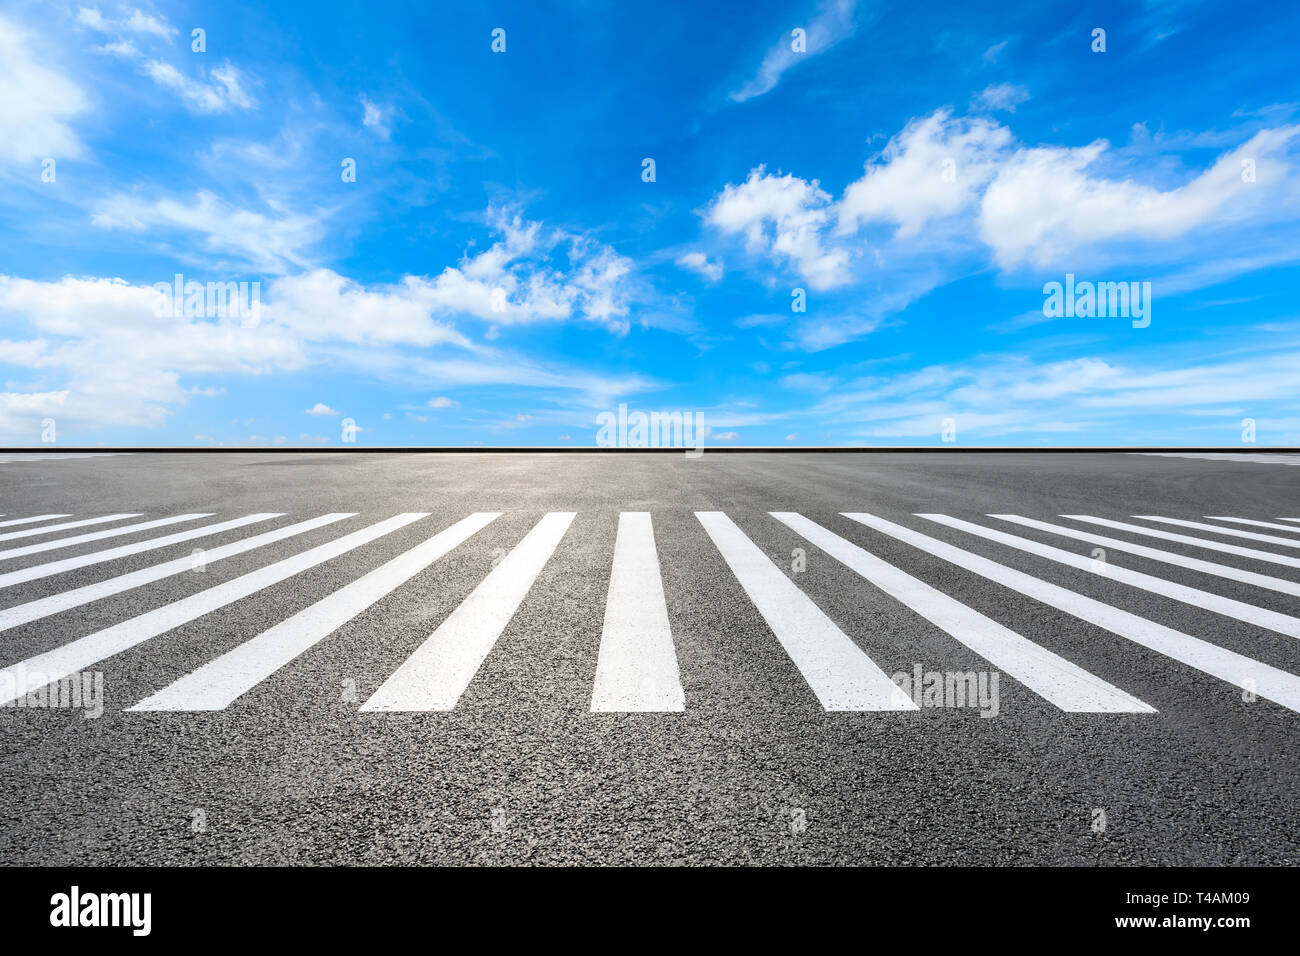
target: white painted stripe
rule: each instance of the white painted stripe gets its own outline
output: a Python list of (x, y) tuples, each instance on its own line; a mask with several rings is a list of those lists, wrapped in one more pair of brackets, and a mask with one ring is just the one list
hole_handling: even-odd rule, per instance
[(0, 551), (0, 561), (48, 551), (61, 549), (98, 540), (125, 535), (203, 518), (211, 517), (212, 513), (196, 513), (168, 517), (54, 540)]
[(234, 701), (489, 524), (500, 513), (475, 513), (408, 551), (180, 679), (133, 706), (130, 711), (222, 711)]
[(0, 541), (29, 537), (67, 529), (100, 524), (130, 518), (139, 517), (141, 513), (122, 513), (46, 526), (38, 528), (0, 534)]
[(1193, 545), (1199, 547), (1290, 567), (1300, 568), (1300, 560), (1293, 557), (1186, 535), (1085, 515), (1060, 515), (1062, 517), (1153, 537)]
[(846, 513), (848, 517), (1022, 594), (1109, 631), (1174, 660), (1269, 699), (1293, 711), (1300, 712), (1300, 677), (1251, 659), (1208, 642), (1010, 568), (870, 514)]
[[(0, 610), (0, 632), (10, 628), (175, 575), (192, 571), (196, 564), (190, 555), (174, 560), (29, 602)], [(354, 513), (332, 513), (204, 551), (202, 558), (205, 567), (223, 559), (354, 516)]]
[(850, 542), (798, 514), (773, 512), (773, 516), (980, 656), (1062, 710), (1069, 712), (1155, 713), (1155, 708), (1044, 648)]
[(1011, 522), (1055, 534), (1103, 546), (1118, 551), (1130, 553), (1157, 561), (1295, 596), (1300, 596), (1300, 582), (1293, 581), (1243, 570), (1233, 567), (1164, 551), (1106, 536), (1099, 535), (1016, 515), (991, 513), (990, 517)]
[(361, 707), (360, 711), (444, 711), (453, 709), (564, 536), (576, 513), (548, 513)]
[(203, 526), (178, 533), (88, 554), (31, 566), (10, 572), (0, 574), (0, 588), (116, 559), (231, 530), (278, 517), (282, 517), (284, 513), (259, 513), (235, 519)]
[(39, 461), (63, 460), (107, 457), (128, 453), (68, 453), (64, 454), (36, 453), (7, 453), (0, 457), (0, 463)]
[(1216, 533), (1229, 536), (1254, 540), (1291, 547), (1300, 548), (1300, 541), (1270, 535), (1230, 528), (1225, 528), (1200, 522), (1158, 516), (1142, 515), (1133, 515), (1135, 519), (1152, 521)]
[(676, 712), (684, 710), (684, 695), (670, 627), (651, 518), (649, 512), (625, 512), (620, 515), (591, 705), (592, 712)]
[(401, 514), (131, 619), (94, 633), (49, 652), (33, 657), (0, 671), (0, 705), (45, 685), (92, 666), (148, 640), (354, 549), (426, 516), (422, 513)]
[(722, 512), (695, 512), (697, 516), (735, 576), (822, 705), (827, 711), (882, 711), (919, 709), (915, 703), (801, 590)]
[(1293, 533), (1300, 533), (1300, 528), (1291, 525), (1281, 524), (1281, 523), (1221, 516), (1206, 516), (1207, 520), (1220, 521), (1224, 521), (1258, 527), (1281, 530)]
[(1300, 456), (1285, 454), (1206, 453), (1178, 453), (1168, 452), (1162, 453), (1138, 452), (1128, 454), (1135, 454), (1151, 456), (1220, 461), (1248, 462), (1293, 465), (1300, 465)]
[(9, 527), (13, 526), (33, 523), (41, 521), (70, 517), (72, 515), (64, 514), (45, 514), (26, 518), (16, 519), (0, 522), (0, 527)]
[(1110, 561), (1097, 562), (1088, 557), (959, 519), (937, 514), (918, 514), (917, 516), (1062, 564), (1225, 616), (1300, 639), (1300, 618), (1220, 596), (1213, 593), (1119, 566)]

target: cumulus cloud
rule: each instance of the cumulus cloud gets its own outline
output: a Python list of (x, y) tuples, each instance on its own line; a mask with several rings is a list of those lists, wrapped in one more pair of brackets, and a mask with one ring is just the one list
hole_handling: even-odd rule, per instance
[[(192, 380), (198, 375), (292, 373), (313, 364), (341, 363), (360, 376), (445, 382), (449, 385), (504, 384), (582, 392), (602, 400), (648, 387), (640, 376), (600, 376), (573, 369), (540, 365), (476, 344), (457, 327), (468, 319), (502, 323), (576, 318), (622, 332), (626, 327), (629, 261), (597, 241), (491, 209), (488, 216), (500, 238), (485, 250), (434, 276), (406, 276), (394, 283), (365, 285), (329, 269), (317, 268), (272, 278), (263, 290), (257, 322), (245, 328), (245, 315), (176, 316), (158, 308), (159, 294), (151, 284), (132, 284), (120, 279), (70, 276), (53, 283), (0, 275), (0, 321), (9, 336), (0, 342), (0, 363), (21, 366), (31, 381), (9, 391), (0, 406), (8, 411), (2, 430), (12, 439), (39, 434), (35, 422), (57, 411), (60, 424), (157, 428), (178, 406), (219, 392)], [(195, 207), (141, 202), (109, 204), (100, 225), (147, 229), (158, 223), (207, 231), (219, 248), (233, 243), (234, 225), (216, 233), (214, 223), (228, 210), (209, 197)], [(289, 243), (269, 263), (279, 268), (292, 257)], [(338, 414), (322, 402), (305, 413), (310, 415)], [(455, 407), (451, 398), (431, 399), (429, 408)], [(222, 276), (185, 276), (190, 281), (230, 281)]]
[(848, 186), (838, 208), (837, 233), (844, 235), (856, 231), (860, 224), (878, 221), (893, 223), (900, 238), (915, 236), (930, 220), (955, 214), (969, 205), (993, 175), (998, 157), (1011, 141), (1011, 132), (1006, 128), (982, 119), (956, 119), (945, 109), (908, 124), (886, 147), (875, 161), (867, 164), (865, 176)]
[[(1170, 242), (1183, 242), (1182, 253), (1195, 254), (1217, 230), (1258, 227), (1295, 217), (1300, 202), (1296, 157), (1300, 125), (1262, 130), (1177, 186), (1116, 177), (1133, 156), (1101, 140), (1080, 147), (1017, 144), (1008, 127), (986, 117), (958, 117), (945, 108), (909, 122), (865, 168), (864, 176), (848, 185), (837, 203), (815, 181), (756, 168), (742, 185), (726, 185), (706, 208), (706, 221), (723, 232), (743, 236), (749, 251), (789, 265), (815, 290), (874, 283), (870, 301), (848, 313), (796, 320), (792, 338), (800, 348), (826, 348), (874, 330), (885, 315), (902, 309), (932, 289), (991, 262), (1001, 270), (1058, 268), (1123, 252), (1128, 262), (1170, 262)], [(1272, 243), (1222, 265), (1233, 275), (1249, 269), (1251, 262), (1289, 261), (1295, 257)], [(886, 236), (868, 230), (875, 225), (893, 230)], [(1173, 277), (1174, 287), (1184, 288), (1189, 281)], [(1158, 172), (1167, 181), (1171, 175), (1168, 166)]]
[(822, 290), (845, 284), (849, 279), (849, 255), (844, 249), (826, 249), (823, 244), (822, 233), (831, 216), (830, 196), (821, 189), (817, 180), (807, 181), (789, 174), (771, 175), (761, 166), (750, 172), (748, 179), (740, 185), (727, 184), (708, 209), (706, 216), (708, 222), (725, 233), (743, 235), (749, 250), (792, 262), (801, 276), (815, 289)]
[(30, 384), (5, 402), (15, 414), (0, 416), (0, 431), (11, 438), (35, 440), (39, 418), (52, 414), (62, 426), (159, 427), (174, 408), (187, 404), (196, 394), (182, 382), (182, 377), (224, 373), (261, 374), (274, 370), (296, 370), (307, 362), (299, 342), (275, 326), (244, 328), (237, 319), (184, 318), (157, 314), (158, 293), (151, 286), (130, 284), (120, 279), (66, 277), (55, 283), (0, 276), (0, 319), (15, 339), (0, 347), (0, 361), (21, 365)]
[(0, 155), (16, 163), (26, 163), (47, 157), (58, 159), (82, 157), (86, 150), (70, 123), (88, 110), (89, 102), (80, 87), (50, 67), (34, 49), (30, 37), (8, 20), (0, 18)]
[[(1211, 167), (1181, 186), (1166, 190), (1128, 180), (1118, 180), (1090, 173), (1090, 168), (1104, 155), (1110, 144), (1100, 140), (1083, 147), (1042, 147), (1018, 150), (1002, 164), (985, 192), (979, 215), (979, 235), (993, 250), (996, 262), (1005, 269), (1027, 262), (1039, 267), (1060, 263), (1074, 250), (1106, 241), (1129, 239), (1170, 240), (1207, 224), (1239, 220), (1253, 214), (1267, 214), (1268, 207), (1295, 202), (1296, 187), (1288, 187), (1289, 196), (1281, 197), (1277, 188), (1294, 178), (1294, 169), (1282, 155), (1300, 130), (1300, 125), (1259, 132), (1243, 145), (1222, 155)], [(1243, 162), (1251, 160), (1257, 173), (1255, 182), (1243, 181)]]

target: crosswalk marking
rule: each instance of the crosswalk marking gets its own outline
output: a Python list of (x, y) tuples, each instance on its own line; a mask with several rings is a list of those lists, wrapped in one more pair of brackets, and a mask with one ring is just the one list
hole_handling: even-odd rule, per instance
[(1292, 581), (1164, 551), (1110, 537), (1011, 514), (989, 514), (990, 517), (1032, 528), (1148, 558), (1157, 561), (1295, 596), (1300, 596), (1300, 582)]
[(1172, 659), (1273, 701), (1293, 711), (1300, 712), (1300, 677), (1251, 659), (1208, 642), (1010, 568), (870, 514), (862, 513), (844, 513), (850, 518), (914, 546), (951, 563), (1125, 638)]
[(130, 534), (208, 517), (212, 517), (212, 513), (194, 513), (174, 516), (78, 535), (0, 551), (0, 560), (6, 560), (52, 550), (58, 550), (93, 541)]
[(1233, 517), (1213, 516), (1207, 516), (1207, 520), (1224, 521), (1265, 528), (1282, 530), (1294, 533), (1300, 533), (1300, 528), (1293, 526), (1279, 523)]
[(0, 671), (0, 705), (47, 684), (57, 681), (179, 626), (361, 546), (424, 517), (428, 513), (403, 513), (347, 535), (95, 633)]
[(773, 512), (773, 516), (839, 561), (1062, 710), (1069, 712), (1151, 713), (1156, 709), (921, 581), (797, 513)]
[(1206, 549), (1229, 553), (1265, 562), (1300, 568), (1300, 559), (1289, 556), (1182, 534), (1091, 516), (1066, 514), (1061, 517), (1158, 538), (1196, 546)]
[(0, 588), (7, 587), (71, 570), (161, 548), (234, 529), (278, 517), (282, 517), (284, 513), (258, 513), (165, 536), (89, 554), (50, 562), (0, 574)]
[(454, 708), (560, 542), (575, 516), (572, 512), (549, 512), (361, 707), (361, 711), (445, 711)]
[(625, 512), (620, 514), (591, 705), (592, 712), (674, 712), (684, 710), (684, 697), (669, 621), (650, 513), (646, 512)]
[(868, 711), (917, 710), (917, 705), (801, 590), (722, 512), (696, 512), (696, 515), (743, 588), (826, 711)]
[[(193, 712), (224, 710), (347, 624), (382, 620), (399, 589), (418, 595), (422, 573), (500, 516), (483, 511), (461, 519), (379, 566), (358, 557), (359, 572), (286, 619), (274, 612), (275, 584), (428, 516), (423, 513), (398, 515), (299, 553), (289, 539), (355, 516), (350, 512), (324, 515), (190, 554), (181, 544), (283, 516), (260, 512), (56, 559), (0, 573), (0, 595), (6, 589), (121, 560), (174, 545), (180, 550), (159, 563), (82, 586), (43, 584), (0, 613), (0, 633), (282, 541), (289, 541), (272, 564), (196, 592), (159, 608), (147, 593), (139, 600), (148, 611), (127, 619), (89, 615), (44, 626), (36, 635), (51, 650), (0, 668), (0, 706), (56, 681), (245, 598), (266, 609), (262, 624), (214, 659), (208, 654), (128, 710)], [(1004, 546), (1066, 568), (1094, 573), (1117, 583), (1098, 600), (869, 513), (844, 513), (847, 517), (1036, 602), (1094, 625), (1159, 654), (1167, 673), (1176, 676), (1182, 664), (1300, 713), (1300, 677), (1123, 609), (1131, 587), (1274, 632), (1300, 639), (1300, 612), (1245, 594), (1224, 597), (1209, 589), (1220, 578), (1270, 594), (1300, 597), (1300, 581), (1272, 576), (1111, 536), (1122, 532), (1218, 552), (1300, 570), (1300, 557), (1179, 533), (1189, 527), (1250, 539), (1300, 545), (1300, 519), (1205, 516), (1205, 522), (1140, 515), (1135, 520), (1182, 527), (1171, 529), (1078, 515), (1061, 516), (1088, 530), (1017, 515), (989, 514), (988, 518), (1067, 539), (1049, 543), (950, 515), (921, 513), (914, 517), (993, 543), (980, 550)], [(1155, 713), (1154, 707), (1045, 647), (958, 599), (895, 565), (797, 512), (773, 511), (771, 517), (1064, 713)], [(588, 703), (591, 713), (681, 713), (685, 698), (651, 512), (620, 512), (617, 534), (597, 548), (612, 547), (612, 567), (604, 588), (603, 624)], [(913, 711), (919, 708), (853, 640), (727, 514), (696, 511), (697, 519), (745, 594), (818, 701), (826, 711)], [(456, 707), (566, 539), (576, 515), (563, 511), (544, 515), (507, 557), (481, 580), (359, 709), (371, 712), (446, 711)], [(90, 518), (84, 531), (0, 550), (3, 559), (212, 516), (199, 513), (119, 524), (126, 514)], [(1091, 557), (1093, 545), (1213, 577), (1189, 584)], [(50, 513), (0, 521), (22, 538), (46, 520), (83, 528), (71, 515)]]
[(1124, 583), (1134, 587), (1293, 637), (1300, 638), (1300, 618), (1241, 602), (1141, 572), (1117, 566), (1111, 562), (1095, 562), (1091, 558), (959, 519), (939, 514), (917, 514), (922, 518), (979, 536), (1046, 559)]
[(1300, 541), (1284, 538), (1277, 536), (1212, 525), (1201, 522), (1157, 516), (1143, 515), (1135, 515), (1134, 518), (1216, 533), (1228, 536), (1265, 542), (1290, 547), (1300, 548)]
[(220, 711), (334, 631), (455, 548), (495, 519), (500, 513), (475, 513), (344, 587), (134, 705), (130, 711)]
[[(187, 556), (99, 582), (0, 610), (0, 632), (4, 630), (175, 575), (194, 570), (195, 564), (192, 557)], [(351, 513), (332, 513), (205, 551), (203, 557), (204, 566), (286, 538), (307, 532), (355, 515)]]
[(0, 523), (0, 527), (8, 527), (68, 517), (72, 515), (64, 514), (46, 514), (23, 518), (7, 520)]
[(0, 541), (4, 541), (35, 536), (57, 531), (106, 523), (131, 518), (140, 517), (141, 513), (123, 513), (101, 516), (53, 525), (49, 525), (38, 528), (0, 534)]

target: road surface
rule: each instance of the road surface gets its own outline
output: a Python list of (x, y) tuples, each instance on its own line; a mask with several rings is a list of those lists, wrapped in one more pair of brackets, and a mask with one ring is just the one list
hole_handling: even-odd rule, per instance
[(1300, 752), (1300, 473), (1284, 461), (1104, 453), (638, 454), (252, 454), (4, 455), (0, 468), (0, 836), (0, 864), (792, 863), (797, 864), (1292, 864), (1298, 861)]

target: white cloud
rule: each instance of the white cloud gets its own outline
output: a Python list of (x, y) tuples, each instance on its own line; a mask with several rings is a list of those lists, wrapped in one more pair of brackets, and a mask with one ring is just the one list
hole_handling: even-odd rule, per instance
[(29, 413), (0, 416), (0, 433), (12, 438), (39, 435), (38, 424), (42, 414), (54, 414), (61, 428), (84, 426), (159, 427), (174, 408), (188, 403), (192, 393), (182, 382), (182, 375), (253, 374), (300, 368), (307, 360), (299, 344), (283, 330), (273, 326), (242, 328), (237, 319), (207, 320), (156, 316), (157, 293), (150, 286), (129, 284), (119, 279), (66, 277), (55, 283), (0, 276), (0, 320), (16, 339), (0, 345), (0, 361), (20, 363), (32, 385), (21, 391), (27, 398), (8, 398), (7, 407)]
[(982, 119), (954, 119), (946, 109), (909, 123), (900, 134), (892, 138), (876, 162), (867, 164), (865, 175), (847, 188), (838, 209), (838, 233), (842, 235), (856, 231), (863, 222), (886, 221), (896, 225), (898, 237), (916, 236), (929, 220), (953, 215), (969, 205), (994, 173), (997, 156), (1011, 142), (1010, 130)]
[(954, 418), (959, 438), (996, 438), (1009, 435), (1066, 434), (1095, 430), (1126, 433), (1132, 443), (1158, 443), (1167, 432), (1170, 417), (1192, 416), (1196, 421), (1217, 420), (1226, 438), (1239, 432), (1241, 418), (1253, 409), (1277, 409), (1277, 402), (1294, 398), (1295, 369), (1300, 361), (1299, 342), (1271, 344), (1251, 354), (1163, 367), (1149, 359), (1143, 364), (1093, 356), (1039, 363), (1020, 355), (995, 356), (960, 366), (935, 366), (891, 377), (863, 378), (837, 390), (808, 412), (815, 420), (837, 423), (856, 439), (907, 438), (937, 441), (944, 418)]
[(209, 80), (188, 78), (172, 65), (160, 60), (148, 60), (143, 65), (144, 71), (158, 84), (179, 94), (187, 107), (193, 112), (207, 114), (223, 113), (234, 109), (249, 110), (257, 107), (257, 102), (245, 88), (246, 78), (229, 60), (208, 72)]
[(829, 195), (821, 190), (817, 179), (809, 182), (792, 175), (771, 175), (761, 166), (751, 171), (745, 183), (738, 185), (727, 184), (708, 209), (706, 220), (726, 233), (744, 235), (748, 250), (791, 261), (804, 279), (815, 289), (822, 290), (845, 284), (849, 279), (849, 254), (843, 249), (824, 249), (821, 232), (831, 216)]
[(169, 44), (179, 31), (163, 18), (136, 9), (125, 19), (107, 19), (98, 9), (82, 7), (78, 10), (77, 20), (80, 25), (107, 36), (111, 39), (97, 49), (136, 62), (141, 70), (160, 86), (177, 94), (189, 110), (203, 114), (216, 114), (236, 110), (252, 110), (258, 105), (247, 88), (251, 80), (228, 60), (210, 70), (205, 69), (198, 57), (197, 77), (186, 76), (176, 65), (163, 59), (148, 56), (139, 49), (135, 41), (146, 43), (163, 41)]
[[(577, 315), (621, 333), (628, 329), (631, 262), (608, 246), (590, 238), (560, 230), (546, 230), (541, 222), (527, 221), (498, 207), (491, 207), (487, 216), (490, 227), (504, 237), (476, 256), (467, 256), (455, 267), (447, 267), (435, 279), (423, 281), (423, 293), (431, 305), (449, 314), (466, 314), (500, 325), (564, 319)], [(553, 254), (564, 250), (570, 268), (564, 271), (551, 265)]]
[[(408, 276), (396, 283), (367, 286), (325, 268), (273, 278), (262, 292), (259, 322), (246, 329), (239, 318), (175, 318), (155, 311), (159, 296), (150, 283), (134, 285), (120, 279), (67, 277), (55, 283), (0, 276), (0, 321), (9, 337), (0, 341), (0, 363), (22, 366), (31, 381), (8, 391), (3, 407), (14, 411), (0, 422), (0, 432), (11, 438), (39, 435), (38, 420), (57, 405), (59, 426), (150, 428), (161, 426), (175, 409), (208, 390), (187, 379), (195, 375), (291, 373), (311, 364), (339, 366), (351, 374), (421, 387), (433, 380), (456, 385), (507, 385), (580, 393), (603, 406), (652, 384), (640, 375), (604, 375), (523, 358), (473, 343), (455, 325), (461, 319), (485, 319), (494, 323), (580, 318), (620, 331), (625, 328), (630, 262), (597, 241), (490, 210), (489, 219), (503, 239), (434, 277)], [(147, 230), (155, 228), (204, 235), (208, 246), (283, 271), (298, 254), (299, 233), (277, 227), (293, 219), (272, 220), (232, 209), (205, 193), (192, 205), (166, 200), (149, 204), (128, 196), (106, 204), (96, 220), (100, 226)], [(200, 281), (231, 281), (234, 276), (185, 276)], [(307, 411), (308, 415), (335, 413), (322, 402)], [(455, 407), (451, 399), (434, 398), (430, 408)], [(458, 349), (463, 358), (426, 350)], [(172, 269), (156, 281), (172, 282)], [(563, 257), (565, 270), (552, 264)]]
[(304, 414), (316, 416), (336, 416), (341, 414), (324, 403), (318, 402), (310, 408), (306, 410)]
[[(1103, 242), (1123, 239), (1170, 240), (1215, 221), (1222, 223), (1261, 214), (1296, 201), (1295, 169), (1280, 157), (1284, 149), (1300, 130), (1299, 125), (1260, 132), (1240, 147), (1223, 155), (1214, 165), (1184, 185), (1166, 190), (1134, 182), (1091, 175), (1088, 170), (1110, 147), (1104, 140), (1076, 148), (1046, 147), (1019, 150), (1003, 163), (984, 194), (979, 216), (979, 235), (993, 250), (996, 263), (1005, 269), (1027, 262), (1040, 267), (1059, 264), (1077, 249)], [(1242, 163), (1248, 159), (1256, 162), (1256, 182), (1243, 182)]]
[(1017, 106), (1030, 98), (1029, 93), (1024, 87), (1008, 83), (997, 83), (986, 87), (977, 97), (978, 103), (987, 109), (1006, 111), (1014, 113)]
[(821, 392), (829, 391), (834, 385), (834, 379), (830, 377), (813, 373), (794, 373), (780, 378), (780, 384), (784, 387), (794, 389)]
[(703, 252), (693, 251), (678, 257), (674, 262), (680, 267), (695, 272), (711, 283), (718, 283), (723, 277), (725, 271), (721, 262), (711, 262)]
[(153, 15), (144, 13), (138, 9), (133, 11), (131, 15), (124, 23), (128, 30), (143, 34), (151, 34), (162, 39), (169, 39), (178, 33), (177, 29), (164, 19)]
[(15, 25), (0, 17), (0, 155), (16, 163), (26, 163), (47, 157), (58, 159), (82, 157), (85, 151), (84, 147), (70, 123), (88, 110), (88, 98), (77, 85), (46, 65), (46, 59), (33, 46), (32, 39)]
[(1003, 52), (1009, 44), (1010, 40), (1004, 40), (988, 47), (984, 52), (982, 56), (983, 61), (987, 64), (991, 64), (996, 63)]
[(459, 403), (447, 397), (440, 396), (429, 400), (426, 406), (433, 409), (441, 409), (457, 407)]
[(410, 276), (397, 284), (367, 288), (330, 270), (320, 269), (308, 273), (280, 278), (271, 284), (262, 315), (271, 322), (283, 326), (305, 341), (344, 343), (354, 345), (399, 345), (429, 346), (445, 343), (468, 345), (467, 340), (450, 325), (432, 318), (435, 305), (428, 280)]
[[(198, 233), (203, 248), (218, 257), (228, 256), (263, 273), (279, 274), (294, 268), (308, 268), (312, 264), (305, 249), (321, 239), (323, 214), (309, 215), (295, 214), (273, 205), (268, 214), (233, 206), (210, 192), (200, 191), (189, 201), (169, 197), (150, 202), (136, 195), (120, 194), (101, 202), (92, 217), (92, 224), (104, 228), (162, 232), (165, 240), (169, 232)], [(193, 241), (185, 237), (182, 246)]]
[(788, 29), (765, 56), (756, 74), (737, 90), (729, 94), (733, 101), (742, 102), (764, 94), (775, 88), (784, 73), (802, 59), (819, 54), (852, 35), (857, 27), (852, 20), (857, 0), (824, 0), (815, 17), (805, 25), (795, 24), (805, 30), (805, 52), (794, 52), (793, 39)]
[(107, 19), (98, 8), (79, 7), (76, 18), (78, 23), (98, 32), (112, 34), (133, 33), (169, 41), (179, 31), (164, 18), (135, 9), (124, 19)]
[[(1019, 145), (1007, 127), (984, 117), (955, 117), (945, 108), (907, 123), (835, 204), (819, 185), (791, 174), (769, 175), (759, 166), (741, 186), (727, 185), (706, 209), (706, 221), (724, 232), (744, 235), (749, 250), (776, 262), (789, 262), (814, 290), (871, 284), (871, 295), (857, 306), (793, 319), (788, 345), (817, 351), (863, 336), (935, 288), (993, 265), (1002, 270), (1110, 267), (1120, 255), (1128, 265), (1141, 264), (1154, 283), (1171, 295), (1296, 258), (1291, 232), (1265, 232), (1265, 226), (1295, 222), (1300, 211), (1300, 179), (1296, 159), (1300, 125), (1261, 130), (1179, 185), (1158, 185), (1117, 177), (1113, 171), (1134, 165), (1168, 181), (1177, 165), (1151, 162), (1151, 137), (1114, 152), (1104, 140), (1077, 147)], [(1225, 257), (1223, 241), (1251, 252)], [(894, 227), (887, 239), (866, 228), (879, 225)], [(1205, 264), (1161, 275), (1177, 262)]]
[(392, 106), (381, 106), (372, 101), (363, 94), (360, 99), (363, 109), (363, 125), (386, 141), (390, 137), (393, 112)]

